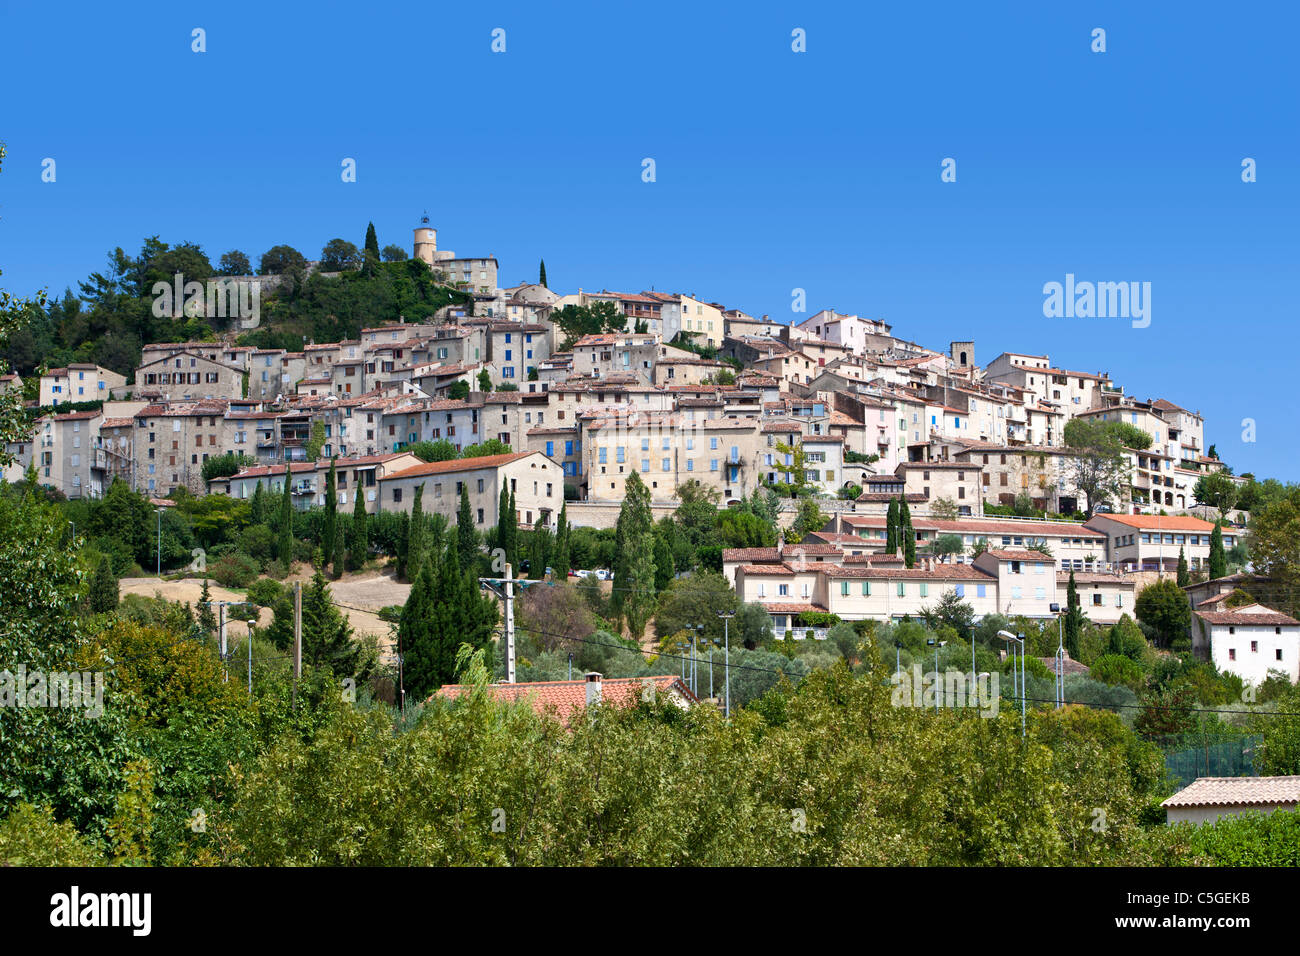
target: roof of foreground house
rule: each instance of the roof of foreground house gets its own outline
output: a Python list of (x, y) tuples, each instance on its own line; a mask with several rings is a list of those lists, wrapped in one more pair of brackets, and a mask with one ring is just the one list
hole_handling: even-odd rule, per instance
[(1184, 789), (1163, 801), (1162, 807), (1205, 807), (1218, 806), (1291, 804), (1300, 803), (1300, 775), (1286, 776), (1244, 777), (1200, 777)]
[[(586, 707), (587, 682), (585, 678), (576, 680), (490, 684), (485, 690), (498, 702), (529, 701), (535, 711), (541, 715), (552, 711), (565, 723), (573, 712)], [(628, 678), (602, 679), (601, 701), (625, 705), (640, 698), (646, 682), (652, 682), (659, 693), (675, 693), (691, 704), (699, 702), (681, 677), (674, 675), (659, 675), (640, 678)], [(472, 685), (442, 685), (435, 695), (454, 700), (472, 691)]]

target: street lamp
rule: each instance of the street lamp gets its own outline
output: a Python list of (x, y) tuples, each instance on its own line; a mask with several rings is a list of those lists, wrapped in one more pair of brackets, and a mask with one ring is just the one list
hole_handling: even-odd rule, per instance
[(1056, 677), (1055, 684), (1056, 708), (1059, 709), (1063, 706), (1064, 692), (1063, 686), (1064, 680), (1063, 617), (1059, 603), (1053, 603), (1049, 606), (1051, 612), (1058, 615), (1058, 648), (1055, 659)]
[(157, 576), (161, 578), (161, 521), (162, 507), (156, 508), (157, 522)]
[(735, 616), (735, 612), (720, 611), (718, 615), (724, 622), (724, 667), (725, 671), (724, 680), (724, 716), (730, 717), (730, 702), (729, 679), (730, 675), (729, 664), (729, 620)]
[[(1024, 666), (1025, 644), (1023, 635), (1017, 635), (1001, 629), (997, 634), (1008, 642), (1015, 642), (1019, 644), (1021, 666), (1018, 675), (1015, 668), (1015, 659), (1013, 655), (1013, 678), (1016, 682), (1016, 687), (1021, 700), (1022, 718), (1022, 739), (1025, 735), (1026, 716), (1025, 701), (1026, 696)], [(1015, 650), (1014, 644), (1011, 650), (1014, 656)]]
[(927, 640), (927, 644), (935, 648), (935, 678), (936, 694), (935, 698), (936, 702), (936, 712), (938, 712), (940, 705), (940, 698), (943, 692), (943, 684), (939, 672), (939, 648), (946, 645), (947, 641), (939, 641), (933, 638)]

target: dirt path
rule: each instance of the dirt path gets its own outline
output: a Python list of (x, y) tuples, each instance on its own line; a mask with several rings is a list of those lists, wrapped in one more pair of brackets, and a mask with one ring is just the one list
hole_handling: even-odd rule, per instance
[[(384, 606), (404, 604), (410, 589), (410, 584), (396, 582), (390, 574), (368, 572), (358, 575), (346, 575), (339, 580), (330, 582), (330, 591), (341, 612), (346, 616), (356, 635), (372, 634), (379, 637), (381, 648), (389, 650), (390, 627), (388, 623), (380, 619), (376, 612)], [(203, 581), (199, 577), (174, 580), (160, 580), (155, 577), (122, 578), (119, 582), (119, 591), (122, 595), (137, 594), (147, 597), (160, 596), (171, 601), (179, 601), (195, 605), (201, 598)], [(244, 592), (227, 589), (209, 580), (209, 597), (215, 601), (223, 600), (237, 603), (247, 601)], [(257, 624), (261, 628), (270, 624), (273, 615), (269, 609), (260, 608)], [(296, 573), (285, 582), (310, 581), (311, 574)]]

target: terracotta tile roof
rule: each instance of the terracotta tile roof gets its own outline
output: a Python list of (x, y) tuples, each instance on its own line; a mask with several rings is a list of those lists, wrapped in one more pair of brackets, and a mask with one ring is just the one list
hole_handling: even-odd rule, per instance
[[(487, 688), (488, 694), (499, 702), (528, 701), (538, 714), (553, 712), (563, 722), (567, 723), (571, 714), (586, 707), (587, 681), (583, 680), (491, 684)], [(698, 699), (680, 677), (675, 675), (659, 675), (641, 678), (602, 679), (602, 702), (625, 706), (640, 699), (645, 681), (652, 681), (658, 693), (675, 693), (691, 704), (698, 703)], [(467, 685), (443, 685), (435, 695), (454, 700), (470, 692), (472, 688)]]
[(411, 478), (432, 475), (499, 467), (537, 453), (532, 451), (512, 453), (428, 463), (416, 466), (385, 476), (382, 480), (390, 480)]
[(740, 570), (747, 575), (786, 575), (794, 573), (794, 569), (788, 565), (783, 563), (747, 565), (741, 566)]
[(1196, 616), (1210, 624), (1225, 626), (1300, 626), (1300, 622), (1286, 615), (1260, 605), (1249, 605), (1236, 609), (1220, 611), (1195, 611)]
[(789, 614), (793, 614), (819, 612), (826, 612), (826, 608), (813, 604), (769, 603), (764, 603), (760, 602), (762, 607), (770, 613)]
[(1102, 514), (1093, 516), (1087, 524), (1091, 525), (1093, 521), (1104, 519), (1142, 530), (1212, 532), (1214, 527), (1213, 523), (1189, 516), (1147, 515)]
[(774, 546), (769, 548), (756, 548), (724, 549), (722, 553), (722, 560), (725, 562), (776, 561), (779, 554)]
[(1300, 804), (1300, 775), (1287, 776), (1245, 777), (1199, 777), (1193, 783), (1164, 801), (1162, 807), (1203, 807), (1245, 805)]
[(1010, 549), (989, 549), (986, 553), (1000, 560), (1046, 562), (1053, 563), (1052, 557), (1037, 551)]
[(879, 557), (873, 562), (846, 562), (844, 566), (828, 564), (823, 567), (829, 579), (851, 578), (860, 579), (896, 579), (955, 580), (959, 581), (974, 580), (984, 583), (997, 580), (995, 576), (970, 564), (936, 564), (932, 570), (918, 565), (914, 568), (878, 566), (884, 562)]

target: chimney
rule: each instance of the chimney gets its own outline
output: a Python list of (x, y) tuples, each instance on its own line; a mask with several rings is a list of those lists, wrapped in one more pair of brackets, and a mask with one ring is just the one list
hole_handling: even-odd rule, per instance
[(599, 672), (592, 672), (586, 673), (586, 705), (589, 707), (600, 702), (602, 698), (602, 683), (603, 675)]

